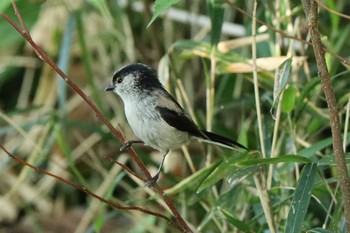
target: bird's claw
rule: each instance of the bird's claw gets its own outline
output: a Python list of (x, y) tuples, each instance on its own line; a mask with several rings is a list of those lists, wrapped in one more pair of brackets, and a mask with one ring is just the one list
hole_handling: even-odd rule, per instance
[(159, 173), (158, 173), (150, 179), (146, 180), (145, 181), (145, 186), (149, 188), (152, 188), (157, 181), (159, 177)]
[(130, 148), (132, 144), (129, 140), (127, 143), (126, 141), (125, 145), (124, 143), (120, 149), (120, 152), (124, 152)]

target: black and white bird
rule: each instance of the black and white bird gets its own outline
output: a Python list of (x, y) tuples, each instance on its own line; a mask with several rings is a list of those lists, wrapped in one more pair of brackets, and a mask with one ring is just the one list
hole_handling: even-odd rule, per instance
[(118, 95), (123, 100), (126, 118), (130, 126), (134, 133), (140, 140), (130, 140), (120, 148), (121, 152), (126, 150), (135, 143), (142, 143), (155, 149), (162, 153), (163, 158), (157, 172), (152, 178), (152, 182), (156, 182), (158, 178), (166, 156), (171, 149), (176, 149), (187, 143), (192, 139), (196, 139), (221, 146), (231, 149), (239, 149), (247, 150), (247, 148), (237, 142), (214, 133), (199, 129), (195, 123), (174, 98), (173, 96), (168, 93), (159, 80), (155, 70), (148, 66), (143, 64), (138, 63), (125, 66), (115, 72), (112, 78), (112, 82), (106, 86), (105, 91), (112, 91)]

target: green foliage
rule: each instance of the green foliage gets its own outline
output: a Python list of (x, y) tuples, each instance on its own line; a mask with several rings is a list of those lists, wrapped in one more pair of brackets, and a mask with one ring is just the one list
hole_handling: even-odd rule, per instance
[(147, 26), (148, 27), (150, 27), (153, 22), (163, 13), (169, 8), (173, 5), (177, 4), (180, 0), (156, 0), (155, 2), (154, 11), (153, 15), (150, 21)]
[(225, 4), (223, 1), (211, 0), (207, 0), (207, 4), (209, 9), (209, 13), (211, 21), (211, 28), (212, 32), (211, 37), (211, 45), (215, 46), (219, 43), (221, 36), (222, 25), (224, 20), (224, 8)]
[(291, 86), (285, 90), (284, 95), (282, 101), (282, 112), (289, 113), (291, 113), (294, 108), (295, 104), (295, 102), (297, 91), (295, 87)]
[(314, 177), (317, 170), (317, 166), (314, 162), (305, 166), (302, 171), (297, 185), (295, 191), (293, 198), (292, 203), (290, 207), (286, 223), (285, 231), (283, 232), (289, 233), (300, 232), (303, 226), (303, 222), (305, 218), (309, 204), (312, 192), (314, 181)]

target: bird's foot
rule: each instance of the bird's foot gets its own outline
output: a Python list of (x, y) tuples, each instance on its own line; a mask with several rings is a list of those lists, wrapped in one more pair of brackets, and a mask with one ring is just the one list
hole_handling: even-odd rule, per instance
[(132, 141), (127, 141), (125, 144), (124, 143), (120, 149), (120, 152), (124, 152), (129, 149), (132, 145)]
[(145, 181), (145, 186), (149, 188), (152, 188), (157, 181), (159, 177), (159, 173), (158, 173), (150, 179), (146, 180)]

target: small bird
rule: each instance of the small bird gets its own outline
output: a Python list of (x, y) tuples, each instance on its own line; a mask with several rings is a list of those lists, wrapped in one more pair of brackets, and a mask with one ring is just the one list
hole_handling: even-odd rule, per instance
[(131, 140), (125, 143), (120, 149), (120, 151), (125, 151), (136, 143), (142, 143), (155, 149), (162, 153), (163, 157), (160, 165), (156, 174), (152, 177), (151, 184), (156, 182), (160, 173), (166, 156), (171, 149), (176, 149), (187, 143), (193, 138), (210, 143), (216, 144), (231, 149), (242, 149), (247, 150), (247, 148), (239, 143), (225, 137), (200, 129), (178, 103), (173, 96), (168, 93), (159, 80), (155, 70), (148, 66), (140, 63), (125, 66), (115, 72), (112, 78), (112, 82), (106, 86), (105, 91), (112, 91), (118, 95), (123, 100), (126, 118), (130, 126), (134, 133), (140, 140)]

